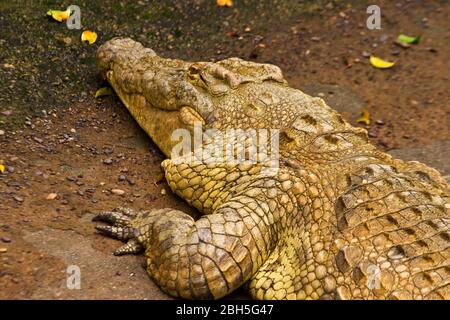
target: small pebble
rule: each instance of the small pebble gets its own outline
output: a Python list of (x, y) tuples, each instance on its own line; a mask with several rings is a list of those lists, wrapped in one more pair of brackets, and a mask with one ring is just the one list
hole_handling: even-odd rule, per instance
[(381, 42), (385, 42), (388, 38), (389, 36), (386, 34), (384, 34), (380, 36), (380, 40)]
[(378, 137), (378, 135), (376, 131), (374, 130), (370, 130), (368, 131), (368, 135), (370, 138), (374, 138)]
[(6, 243), (10, 243), (11, 241), (11, 239), (7, 237), (5, 237), (5, 236), (1, 238), (2, 241)]
[(63, 41), (66, 45), (70, 45), (72, 43), (72, 39), (69, 37), (65, 37), (64, 36)]
[(161, 195), (165, 195), (166, 194), (166, 190), (167, 189), (163, 188), (161, 190)]
[(405, 48), (409, 48), (412, 46), (408, 43), (407, 43), (400, 41), (395, 41), (394, 44), (400, 47)]
[(0, 130), (0, 135), (4, 135), (5, 133), (5, 131), (4, 130)]
[(43, 143), (43, 139), (37, 137), (33, 137), (33, 140), (41, 144)]
[(23, 198), (22, 198), (18, 196), (13, 196), (13, 199), (18, 202), (23, 202), (24, 201)]
[(103, 150), (103, 151), (105, 155), (109, 155), (113, 153), (113, 150), (107, 147), (106, 146)]
[(103, 163), (107, 165), (111, 165), (113, 162), (114, 161), (110, 158), (103, 160)]
[(110, 191), (114, 194), (119, 195), (124, 195), (125, 193), (125, 191), (120, 189), (113, 189)]
[(7, 248), (2, 247), (1, 249), (0, 247), (0, 253), (6, 253), (7, 252)]
[(57, 196), (57, 194), (55, 193), (51, 193), (47, 195), (46, 199), (49, 200), (54, 200)]

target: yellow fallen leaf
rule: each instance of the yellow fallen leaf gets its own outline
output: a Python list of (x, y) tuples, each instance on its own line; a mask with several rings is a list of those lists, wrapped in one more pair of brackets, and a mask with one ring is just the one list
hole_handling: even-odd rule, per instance
[(86, 30), (82, 33), (81, 38), (82, 41), (88, 41), (90, 45), (91, 44), (95, 43), (95, 42), (97, 38), (97, 34), (95, 32)]
[(51, 16), (53, 19), (59, 22), (61, 22), (66, 21), (69, 17), (71, 12), (69, 8), (65, 11), (57, 10), (49, 10), (47, 13), (47, 15)]
[(216, 1), (217, 5), (222, 7), (224, 6), (231, 7), (233, 5), (233, 1), (231, 0), (218, 0)]
[(361, 117), (356, 120), (357, 123), (364, 123), (366, 125), (370, 125), (370, 115), (368, 111), (367, 110), (363, 110), (361, 114)]
[(112, 91), (110, 87), (103, 87), (99, 89), (98, 89), (95, 94), (95, 98), (97, 98), (101, 96), (105, 96), (113, 94), (112, 93)]
[(6, 169), (4, 165), (0, 163), (0, 172), (3, 173), (4, 173), (5, 169)]
[(390, 62), (386, 61), (374, 56), (371, 56), (370, 59), (370, 63), (376, 68), (384, 69), (393, 67), (395, 64), (395, 62)]

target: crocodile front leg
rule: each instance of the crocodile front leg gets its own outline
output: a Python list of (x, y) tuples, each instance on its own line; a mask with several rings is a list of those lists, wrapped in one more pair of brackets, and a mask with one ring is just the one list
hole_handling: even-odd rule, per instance
[[(176, 165), (170, 160), (166, 160), (163, 164), (168, 182), (174, 191), (203, 212), (208, 214), (195, 221), (188, 215), (180, 211), (171, 209), (153, 210), (149, 212), (142, 212), (133, 218), (117, 212), (100, 213), (95, 219), (108, 222), (113, 225), (96, 227), (102, 233), (129, 242), (124, 246), (118, 249), (115, 254), (136, 253), (144, 247), (147, 264), (147, 272), (164, 291), (174, 296), (190, 299), (218, 299), (228, 294), (249, 280), (267, 259), (276, 241), (268, 206), (264, 198), (256, 196), (261, 190), (250, 186), (251, 166), (241, 165), (215, 165), (213, 169), (202, 163), (194, 165), (181, 164)], [(224, 177), (221, 172), (228, 173)]]
[[(137, 217), (123, 224), (116, 220), (112, 226), (98, 226), (97, 229), (104, 234), (123, 240), (128, 240), (127, 244), (115, 251), (115, 254), (137, 253), (144, 247), (147, 261), (147, 272), (164, 291), (172, 295), (189, 299), (207, 299), (223, 297), (237, 288), (247, 281), (267, 257), (268, 248), (263, 235), (270, 233), (265, 224), (259, 224), (255, 230), (250, 229), (244, 222), (245, 218), (255, 219), (251, 214), (244, 216), (236, 210), (231, 203), (222, 207), (214, 214), (204, 216), (195, 222), (189, 215), (177, 210), (169, 209), (154, 210), (150, 212), (142, 212)], [(110, 218), (118, 213), (111, 212), (98, 215), (95, 220), (101, 220), (114, 221)]]

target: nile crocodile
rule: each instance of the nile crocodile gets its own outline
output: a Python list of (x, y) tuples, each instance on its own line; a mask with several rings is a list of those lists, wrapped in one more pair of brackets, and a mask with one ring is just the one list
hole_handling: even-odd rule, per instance
[[(237, 58), (231, 58), (215, 62), (190, 62), (162, 58), (153, 51), (130, 39), (114, 39), (99, 47), (97, 55), (99, 69), (135, 119), (168, 158), (162, 164), (169, 187), (203, 215), (196, 221), (189, 215), (174, 209), (156, 209), (135, 213), (128, 208), (99, 213), (94, 220), (107, 222), (111, 225), (97, 225), (99, 232), (128, 242), (114, 254), (145, 252), (147, 272), (160, 288), (172, 296), (190, 299), (218, 299), (243, 285), (255, 299), (446, 299), (450, 297), (449, 186), (437, 171), (420, 163), (397, 160), (378, 150), (369, 142), (365, 129), (353, 127), (323, 101), (288, 86), (279, 68), (273, 65), (253, 63)], [(229, 128), (262, 130), (269, 128), (279, 130), (279, 167), (273, 174), (261, 174), (266, 163), (246, 161), (216, 162), (196, 157), (194, 161), (175, 161), (172, 152), (176, 142), (171, 137), (175, 129), (195, 130), (195, 123), (201, 123), (203, 130), (214, 128), (221, 132)], [(243, 143), (246, 153), (249, 144)]]

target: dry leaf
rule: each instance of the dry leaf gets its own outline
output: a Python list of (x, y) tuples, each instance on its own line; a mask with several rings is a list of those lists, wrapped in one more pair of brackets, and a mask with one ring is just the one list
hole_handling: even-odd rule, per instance
[(96, 33), (92, 31), (87, 30), (82, 33), (81, 38), (82, 41), (88, 41), (90, 45), (91, 44), (95, 43), (95, 42), (97, 39), (97, 35)]
[(384, 69), (393, 67), (395, 64), (395, 62), (390, 62), (386, 61), (374, 56), (371, 56), (370, 59), (370, 63), (376, 68)]
[(218, 0), (216, 1), (217, 5), (222, 7), (224, 6), (231, 7), (233, 5), (233, 1), (231, 0)]
[(103, 87), (99, 89), (98, 89), (95, 94), (95, 98), (97, 98), (101, 96), (107, 96), (112, 94), (112, 91), (110, 87)]
[(364, 123), (366, 125), (370, 125), (370, 112), (369, 114), (368, 110), (363, 110), (361, 114), (361, 117), (356, 120), (357, 123)]
[(59, 22), (61, 22), (66, 21), (69, 17), (71, 12), (69, 8), (65, 11), (57, 10), (49, 10), (47, 13), (47, 15), (52, 17), (55, 20)]

